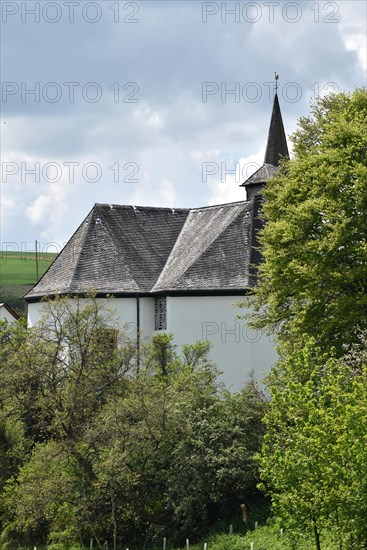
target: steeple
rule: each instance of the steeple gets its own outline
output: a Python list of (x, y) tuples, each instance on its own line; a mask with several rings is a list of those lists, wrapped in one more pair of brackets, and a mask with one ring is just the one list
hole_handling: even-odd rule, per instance
[(284, 129), (277, 92), (274, 98), (273, 108), (271, 118), (265, 155), (264, 164), (268, 164), (278, 167), (280, 158), (289, 158), (289, 154)]
[(266, 149), (263, 166), (260, 168), (241, 185), (246, 188), (247, 196), (247, 200), (251, 199), (255, 196), (260, 194), (263, 187), (269, 179), (274, 176), (278, 169), (280, 158), (289, 158), (287, 143), (282, 118), (277, 92), (278, 84), (277, 85), (278, 75), (275, 75), (276, 84), (275, 85), (275, 93)]

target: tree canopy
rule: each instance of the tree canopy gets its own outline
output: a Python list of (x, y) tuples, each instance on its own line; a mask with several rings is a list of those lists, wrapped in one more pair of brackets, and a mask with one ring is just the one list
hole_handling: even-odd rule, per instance
[(184, 541), (186, 537), (195, 538), (215, 523), (233, 513), (240, 515), (240, 505), (257, 494), (258, 468), (254, 456), (260, 449), (264, 428), (262, 421), (266, 403), (254, 384), (250, 383), (239, 393), (231, 394), (217, 380), (218, 371), (208, 358), (209, 343), (199, 342), (188, 344), (177, 350), (171, 334), (158, 334), (149, 342), (141, 342), (139, 355), (135, 343), (114, 331), (114, 316), (107, 306), (92, 298), (85, 300), (60, 298), (45, 304), (45, 313), (38, 325), (28, 330), (15, 324), (1, 326), (0, 403), (0, 461), (2, 468), (0, 478), (0, 545), (7, 549), (44, 544), (57, 549), (78, 543), (88, 545), (92, 537), (96, 546), (103, 547), (105, 541), (114, 548), (124, 544), (141, 548), (157, 536)]
[(342, 360), (332, 353), (324, 354), (312, 338), (305, 337), (301, 348), (281, 355), (279, 363), (272, 371), (270, 381), (271, 406), (265, 417), (267, 429), (260, 458), (263, 486), (272, 495), (273, 509), (285, 528), (300, 535), (314, 532), (316, 549), (321, 550), (324, 535), (327, 531), (333, 539), (335, 548), (348, 548), (361, 549), (366, 547), (367, 537), (366, 516), (367, 510), (367, 338), (366, 333), (360, 336), (361, 343), (352, 347)]
[(312, 106), (310, 115), (300, 119), (297, 131), (292, 138), (294, 158), (283, 163), (278, 174), (268, 182), (264, 195), (263, 215), (265, 223), (260, 235), (261, 249), (264, 261), (259, 268), (259, 284), (250, 300), (255, 312), (251, 322), (255, 327), (275, 330), (282, 341), (298, 338), (304, 333), (314, 336), (323, 350), (334, 346), (341, 352), (343, 342), (350, 342), (356, 339), (357, 330), (367, 327), (367, 90), (362, 88), (350, 93), (340, 93), (317, 99)]
[(277, 175), (269, 181), (264, 193), (263, 216), (264, 225), (259, 236), (264, 261), (259, 268), (259, 284), (250, 300), (254, 308), (253, 326), (276, 332), (280, 343), (278, 363), (274, 366), (267, 380), (271, 401), (265, 420), (267, 429), (260, 457), (262, 483), (272, 497), (273, 509), (285, 528), (301, 536), (313, 532), (316, 550), (322, 549), (328, 531), (335, 548), (365, 548), (367, 543), (366, 518), (367, 474), (366, 449), (367, 388), (366, 384), (367, 272), (367, 89), (357, 89), (350, 94), (340, 93), (317, 99), (312, 106), (310, 115), (300, 119), (298, 128), (293, 136), (294, 158), (283, 162)]

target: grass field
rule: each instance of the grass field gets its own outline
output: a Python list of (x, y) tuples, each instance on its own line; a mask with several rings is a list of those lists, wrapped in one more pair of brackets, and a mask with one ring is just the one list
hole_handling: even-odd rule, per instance
[[(0, 277), (1, 285), (33, 285), (37, 280), (37, 273), (36, 254), (30, 252), (26, 253), (16, 252), (6, 252), (2, 251), (0, 259)], [(56, 256), (56, 254), (48, 254), (47, 255), (39, 254), (38, 271), (39, 278), (47, 270)]]
[[(24, 314), (26, 309), (26, 304), (22, 297), (37, 281), (37, 271), (36, 254), (31, 252), (18, 252), (0, 251), (0, 301), (8, 303), (12, 307), (20, 314)], [(40, 278), (48, 268), (56, 257), (57, 254), (48, 253), (47, 255), (39, 254), (38, 263), (38, 278)]]

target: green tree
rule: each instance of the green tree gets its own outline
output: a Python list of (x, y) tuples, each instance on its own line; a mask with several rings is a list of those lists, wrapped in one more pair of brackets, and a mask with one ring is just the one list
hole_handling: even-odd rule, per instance
[[(110, 494), (110, 502), (114, 501), (111, 529), (121, 541), (121, 533), (133, 535), (134, 530), (152, 537), (159, 534), (182, 543), (186, 537), (196, 538), (219, 518), (236, 512), (243, 501), (255, 492), (258, 479), (258, 469), (254, 456), (260, 448), (264, 427), (261, 421), (266, 404), (254, 384), (247, 385), (242, 392), (234, 395), (226, 391), (217, 381), (217, 372), (208, 359), (209, 344), (201, 342), (184, 346), (180, 355), (175, 351), (171, 335), (157, 335), (142, 353), (139, 370), (129, 381), (128, 394), (106, 405), (96, 427), (98, 435), (94, 437), (98, 458), (94, 468), (98, 474), (99, 494)], [(162, 369), (162, 356), (168, 359)]]
[(345, 358), (346, 348), (360, 339), (367, 326), (367, 92), (363, 87), (349, 94), (341, 93), (317, 99), (312, 107), (310, 116), (302, 118), (293, 137), (294, 157), (282, 163), (278, 174), (270, 180), (264, 192), (263, 217), (265, 223), (259, 237), (264, 260), (259, 269), (259, 284), (249, 302), (253, 307), (252, 326), (276, 332), (281, 344), (280, 360), (268, 380), (272, 400), (266, 417), (267, 433), (261, 456), (262, 478), (272, 497), (274, 510), (288, 528), (295, 531), (313, 529), (316, 547), (321, 548), (324, 529), (331, 530), (337, 548), (361, 548), (366, 544), (365, 513), (367, 472), (366, 467), (366, 347), (356, 352), (353, 360)]
[(0, 456), (9, 469), (2, 482), (1, 508), (2, 524), (1, 544), (8, 549), (19, 546), (88, 544), (91, 536), (100, 548), (106, 539), (115, 549), (124, 542), (136, 542), (140, 547), (155, 536), (166, 534), (172, 537), (198, 536), (203, 530), (243, 502), (256, 488), (259, 472), (253, 455), (259, 451), (264, 430), (261, 420), (266, 405), (253, 383), (236, 396), (227, 392), (217, 380), (218, 372), (208, 357), (209, 343), (199, 342), (176, 349), (172, 335), (160, 334), (141, 347), (138, 357), (135, 343), (117, 336), (113, 329), (113, 316), (107, 306), (90, 297), (85, 300), (59, 298), (45, 304), (45, 312), (38, 325), (27, 331), (4, 333), (1, 370), (2, 384), (0, 389), (1, 411), (0, 435), (4, 435), (4, 454)]
[(265, 487), (271, 495), (275, 514), (281, 518), (283, 526), (296, 533), (314, 532), (316, 549), (322, 549), (323, 533), (327, 530), (333, 537), (335, 548), (341, 549), (354, 548), (355, 550), (365, 548), (367, 541), (366, 517), (367, 509), (367, 390), (366, 338), (359, 349), (342, 361), (331, 353), (324, 355), (313, 339), (305, 338), (303, 347), (282, 355), (278, 365), (272, 371), (270, 378), (271, 407), (265, 417), (267, 429), (260, 459), (262, 479)]
[(45, 303), (42, 317), (35, 327), (31, 328), (19, 335), (19, 331), (14, 334), (7, 346), (7, 357), (0, 368), (3, 383), (0, 392), (0, 397), (3, 407), (9, 416), (14, 415), (22, 419), (27, 430), (35, 441), (42, 441), (51, 437), (61, 441), (75, 441), (82, 437), (86, 428), (108, 397), (121, 391), (121, 385), (125, 374), (134, 364), (136, 352), (133, 345), (117, 346), (117, 332), (114, 328), (114, 318), (106, 303), (102, 305), (91, 295), (87, 300), (60, 298)]
[[(15, 528), (27, 538), (30, 527), (35, 534), (35, 543), (47, 532), (51, 523), (50, 510), (58, 510), (63, 499), (57, 491), (39, 491), (40, 485), (60, 487), (60, 480), (55, 481), (57, 472), (63, 477), (66, 470), (70, 478), (70, 469), (63, 470), (64, 463), (75, 463), (75, 479), (67, 486), (74, 487), (67, 500), (69, 513), (76, 508), (78, 512), (78, 532), (91, 526), (90, 513), (81, 514), (78, 502), (88, 501), (88, 494), (91, 490), (93, 478), (90, 446), (86, 445), (84, 435), (106, 402), (125, 392), (125, 373), (135, 365), (136, 353), (133, 343), (125, 341), (124, 345), (118, 346), (113, 314), (105, 304), (99, 303), (92, 295), (84, 299), (73, 299), (61, 298), (45, 303), (42, 317), (36, 326), (27, 330), (22, 327), (7, 329), (2, 333), (0, 374), (2, 382), (0, 389), (0, 430), (3, 435), (2, 456), (7, 469), (3, 481), (7, 497), (3, 517), (6, 533)], [(33, 499), (37, 506), (30, 507), (26, 521), (27, 500)], [(20, 448), (25, 448), (24, 454), (19, 458)], [(45, 478), (50, 479), (50, 483), (45, 483)]]
[(264, 260), (259, 269), (259, 284), (250, 300), (255, 312), (251, 323), (256, 327), (277, 331), (282, 341), (300, 338), (304, 332), (314, 336), (322, 349), (330, 349), (333, 345), (341, 354), (343, 344), (355, 341), (358, 327), (363, 330), (367, 325), (367, 89), (361, 88), (349, 94), (341, 93), (317, 99), (312, 107), (310, 116), (300, 119), (298, 129), (292, 137), (294, 157), (283, 164), (278, 174), (269, 181), (264, 193), (263, 215), (266, 222), (260, 236), (261, 248)]
[[(1, 465), (0, 472), (0, 491), (4, 483), (17, 469), (17, 465), (21, 463), (22, 457), (26, 451), (27, 445), (24, 436), (24, 431), (22, 423), (16, 418), (10, 418), (6, 406), (3, 392), (5, 380), (3, 376), (0, 392), (0, 461)], [(10, 324), (6, 321), (0, 321), (0, 366), (5, 365), (10, 358), (17, 350), (26, 333), (24, 322), (20, 321)], [(1, 369), (0, 374), (4, 374)]]
[(171, 510), (172, 518), (177, 533), (184, 539), (185, 533), (195, 537), (202, 535), (210, 525), (227, 518), (232, 518), (239, 514), (241, 505), (254, 497), (258, 479), (258, 468), (254, 458), (257, 451), (261, 446), (264, 429), (262, 420), (267, 404), (254, 384), (250, 382), (236, 395), (224, 390), (220, 398), (194, 392), (191, 398), (178, 400), (175, 417), (176, 433), (168, 472), (167, 497), (167, 507)]

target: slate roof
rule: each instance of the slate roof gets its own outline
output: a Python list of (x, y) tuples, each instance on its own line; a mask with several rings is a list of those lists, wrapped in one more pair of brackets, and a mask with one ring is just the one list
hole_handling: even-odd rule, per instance
[(252, 232), (252, 202), (242, 201), (240, 202), (201, 208), (192, 209), (189, 214), (177, 241), (160, 276), (152, 290), (159, 291), (222, 290), (238, 290), (250, 287), (249, 277), (250, 273), (249, 267)]
[(263, 183), (270, 179), (274, 176), (278, 169), (277, 167), (270, 164), (264, 164), (253, 174), (246, 180), (245, 184), (242, 184), (243, 187), (246, 184), (247, 187), (249, 185)]
[(142, 295), (171, 292), (228, 292), (232, 290), (242, 291), (251, 286), (250, 259), (252, 236), (252, 200), (194, 209), (178, 209), (96, 204), (42, 278), (26, 295), (27, 300), (32, 301), (47, 295), (82, 293), (92, 289), (101, 294)]
[(137, 207), (120, 205), (96, 204), (47, 271), (39, 281), (26, 295), (26, 299), (39, 298), (46, 295), (76, 293), (82, 293), (92, 289), (102, 293), (130, 293), (137, 294), (149, 292), (162, 270), (188, 214), (188, 209), (179, 209), (144, 207)]

